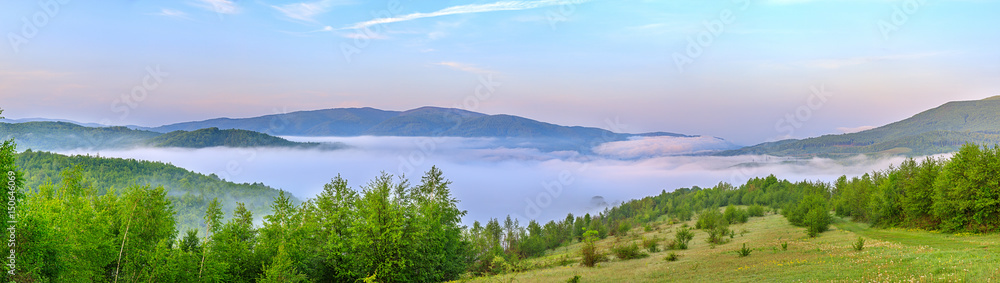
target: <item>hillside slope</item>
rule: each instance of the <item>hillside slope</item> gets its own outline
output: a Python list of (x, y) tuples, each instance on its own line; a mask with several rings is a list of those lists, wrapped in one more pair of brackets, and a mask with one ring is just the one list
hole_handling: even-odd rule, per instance
[(787, 140), (760, 144), (735, 150), (720, 152), (716, 155), (766, 154), (780, 156), (810, 155), (831, 156), (877, 153), (901, 153), (913, 156), (953, 152), (965, 143), (994, 144), (1000, 142), (1000, 95), (981, 100), (948, 102), (938, 107), (917, 114), (909, 118), (880, 127), (855, 133), (823, 136), (800, 140)]
[(54, 153), (26, 150), (17, 156), (16, 165), (25, 174), (24, 186), (35, 189), (49, 182), (58, 185), (66, 176), (63, 172), (78, 166), (79, 172), (89, 184), (101, 194), (105, 193), (110, 188), (123, 189), (132, 184), (159, 186), (164, 186), (168, 191), (168, 197), (173, 203), (177, 215), (179, 232), (199, 227), (208, 204), (213, 198), (218, 198), (223, 205), (223, 211), (232, 211), (236, 202), (243, 202), (257, 219), (271, 212), (270, 204), (278, 194), (278, 190), (259, 183), (235, 183), (220, 179), (214, 175), (206, 175), (193, 172), (168, 163), (130, 159), (108, 158), (80, 155), (68, 156)]
[[(261, 133), (243, 130), (220, 130), (216, 128), (191, 131), (176, 131), (165, 134), (151, 131), (130, 129), (126, 127), (87, 127), (65, 122), (26, 122), (12, 124), (0, 122), (0, 140), (15, 139), (20, 149), (55, 150), (92, 149), (96, 150), (115, 149), (125, 149), (139, 147), (169, 147), (198, 148), (222, 146), (231, 147), (316, 147), (321, 145), (314, 143), (304, 143), (294, 142)], [(323, 148), (332, 149), (343, 147), (338, 144), (322, 145)]]

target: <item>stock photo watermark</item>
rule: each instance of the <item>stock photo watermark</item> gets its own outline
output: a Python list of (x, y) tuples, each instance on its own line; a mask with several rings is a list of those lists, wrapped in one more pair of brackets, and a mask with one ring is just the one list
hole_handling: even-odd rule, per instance
[(17, 186), (17, 181), (15, 171), (7, 171), (7, 193), (8, 197), (7, 208), (8, 220), (7, 222), (8, 226), (6, 229), (8, 233), (8, 243), (9, 253), (7, 257), (6, 256), (7, 261), (5, 264), (8, 268), (7, 275), (16, 275), (17, 261), (16, 248), (16, 228), (17, 220), (16, 216), (18, 199), (16, 198)]
[(798, 107), (792, 113), (786, 113), (784, 117), (778, 119), (774, 126), (774, 130), (786, 137), (790, 138), (794, 134), (795, 130), (801, 128), (813, 116), (813, 112), (821, 109), (827, 102), (829, 97), (833, 96), (833, 93), (827, 91), (825, 84), (821, 84), (818, 86), (809, 86), (810, 93), (804, 104)]
[(889, 40), (890, 34), (897, 31), (909, 21), (910, 17), (915, 15), (922, 7), (926, 5), (926, 0), (907, 0), (902, 3), (893, 6), (893, 11), (887, 19), (878, 20), (877, 24), (878, 28), (885, 41)]
[[(416, 168), (424, 164), (428, 158), (432, 156), (437, 150), (437, 145), (444, 142), (444, 134), (448, 129), (439, 129), (430, 137), (422, 137), (413, 142), (418, 148), (405, 155), (396, 156), (399, 161), (398, 171), (398, 176), (403, 176), (415, 173)], [(473, 92), (461, 100), (463, 102), (454, 104), (454, 108), (475, 112), (480, 107), (481, 103), (491, 99), (502, 83), (495, 81), (492, 73), (487, 74), (479, 74), (478, 79), (478, 83)], [(464, 123), (464, 118), (448, 111), (442, 115), (445, 120), (453, 123), (449, 129), (454, 129), (460, 126)]]
[(15, 54), (20, 52), (23, 45), (27, 44), (38, 35), (40, 31), (46, 27), (50, 22), (54, 18), (58, 15), (63, 5), (66, 5), (71, 0), (48, 0), (48, 1), (38, 1), (39, 9), (29, 17), (26, 16), (21, 18), (22, 25), (19, 33), (12, 32), (8, 32), (7, 36), (11, 47), (14, 50)]
[(393, 18), (401, 14), (403, 7), (402, 3), (398, 0), (391, 0), (387, 2), (385, 9), (371, 12), (372, 20), (352, 29), (355, 31), (349, 37), (353, 39), (351, 43), (341, 42), (340, 46), (340, 50), (346, 62), (351, 64), (354, 56), (361, 54), (371, 43), (373, 39), (379, 38), (384, 31), (387, 22), (381, 21)]
[[(675, 65), (679, 72), (683, 73), (688, 65), (692, 64), (698, 58), (703, 55), (706, 50), (711, 47), (715, 40), (725, 33), (727, 26), (733, 24), (736, 20), (736, 15), (732, 9), (722, 9), (716, 19), (703, 21), (702, 26), (703, 30), (696, 35), (687, 37), (687, 44), (683, 52), (674, 52), (672, 56)], [(748, 9), (750, 5), (750, 0), (733, 0), (732, 2), (738, 4), (737, 11), (744, 11)]]
[(568, 21), (571, 16), (576, 13), (577, 7), (581, 4), (586, 2), (589, 0), (567, 0), (562, 2), (554, 9), (550, 10), (546, 12), (546, 19), (552, 30), (556, 30), (556, 26), (558, 23)]
[[(556, 177), (548, 181), (544, 181), (540, 184), (542, 188), (534, 197), (525, 197), (524, 215), (529, 219), (535, 219), (540, 216), (542, 212), (554, 203), (562, 194), (564, 190), (573, 185), (576, 175), (586, 172), (590, 167), (590, 163), (595, 157), (584, 155), (582, 160), (578, 163), (581, 165), (573, 170), (564, 169), (559, 172)], [(607, 142), (618, 141), (606, 132), (598, 139), (583, 144), (577, 149), (582, 152), (586, 152), (599, 145)], [(617, 116), (614, 120), (609, 119), (605, 119), (605, 123), (608, 125), (610, 132), (617, 133), (627, 132), (627, 125), (622, 124)], [(519, 219), (521, 215), (514, 213)]]

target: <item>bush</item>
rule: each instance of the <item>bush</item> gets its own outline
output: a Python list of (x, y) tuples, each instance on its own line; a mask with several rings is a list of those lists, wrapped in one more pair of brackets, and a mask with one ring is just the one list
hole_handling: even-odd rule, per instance
[(695, 227), (696, 229), (709, 230), (716, 228), (718, 226), (724, 226), (729, 224), (726, 222), (722, 213), (720, 213), (718, 209), (707, 209), (699, 215), (698, 220)]
[(621, 222), (618, 226), (616, 236), (627, 236), (632, 227), (629, 223), (625, 222)]
[(746, 243), (744, 243), (742, 248), (736, 251), (737, 255), (740, 257), (745, 257), (750, 255), (752, 251), (752, 249), (747, 248)]
[(786, 241), (781, 244), (781, 247), (783, 251), (786, 251), (788, 246), (788, 242)]
[(746, 223), (749, 217), (748, 212), (744, 209), (737, 208), (732, 205), (727, 206), (723, 215), (723, 219), (728, 223)]
[(675, 235), (675, 241), (671, 244), (672, 250), (675, 245), (677, 249), (683, 250), (688, 248), (688, 243), (692, 240), (694, 236), (690, 229), (686, 227), (682, 227), (678, 229)]
[(651, 253), (654, 253), (659, 252), (659, 242), (662, 240), (659, 238), (653, 237), (655, 238), (644, 239), (643, 242), (643, 247)]
[(616, 257), (621, 260), (626, 260), (644, 258), (649, 256), (648, 254), (641, 251), (638, 244), (634, 243), (613, 247), (612, 251)]
[(568, 283), (578, 283), (581, 277), (579, 275), (575, 275), (575, 276), (571, 278), (566, 281)]
[(830, 221), (829, 212), (824, 208), (818, 208), (810, 211), (806, 216), (805, 223), (808, 227), (808, 233), (810, 237), (814, 237), (818, 234), (827, 231), (829, 227)]
[(607, 255), (603, 254), (598, 251), (595, 243), (597, 235), (597, 231), (590, 230), (584, 233), (583, 237), (584, 241), (584, 246), (580, 249), (581, 255), (581, 265), (589, 267), (593, 267), (596, 263), (608, 261)]
[(760, 217), (764, 216), (765, 212), (765, 208), (763, 206), (754, 204), (756, 205), (754, 205), (750, 206), (747, 211), (748, 216), (753, 217)]
[(864, 245), (865, 241), (862, 237), (859, 236), (857, 240), (852, 246), (856, 251), (861, 251), (864, 249)]
[(663, 259), (666, 261), (676, 261), (678, 260), (680, 256), (675, 253), (671, 252)]
[(734, 234), (732, 230), (728, 229), (728, 226), (719, 226), (707, 231), (710, 237), (706, 239), (707, 242), (713, 244), (722, 244), (730, 241), (724, 237), (729, 236)]

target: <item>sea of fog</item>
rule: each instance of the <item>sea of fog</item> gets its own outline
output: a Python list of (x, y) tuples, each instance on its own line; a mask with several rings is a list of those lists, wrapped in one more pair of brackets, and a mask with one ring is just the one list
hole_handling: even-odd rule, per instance
[(544, 221), (564, 218), (567, 213), (580, 214), (602, 211), (606, 206), (683, 187), (711, 187), (722, 181), (739, 184), (750, 178), (774, 174), (782, 179), (831, 181), (842, 175), (855, 176), (901, 163), (902, 157), (875, 159), (859, 157), (835, 161), (821, 158), (803, 159), (786, 159), (763, 156), (716, 157), (706, 156), (673, 156), (624, 159), (612, 156), (586, 156), (571, 152), (541, 152), (535, 149), (519, 148), (490, 148), (490, 140), (472, 138), (382, 137), (283, 137), (290, 140), (304, 142), (338, 142), (348, 145), (346, 149), (328, 150), (270, 148), (207, 148), (203, 149), (149, 148), (113, 151), (76, 150), (60, 152), (66, 154), (99, 154), (103, 156), (167, 162), (186, 169), (205, 174), (215, 174), (224, 179), (240, 183), (260, 182), (272, 187), (285, 190), (302, 199), (313, 197), (321, 191), (323, 186), (338, 174), (348, 180), (351, 187), (357, 190), (382, 172), (406, 177), (413, 186), (431, 166), (438, 166), (452, 183), (450, 189), (459, 201), (458, 207), (469, 212), (462, 222), (485, 221), (493, 217), (501, 218), (509, 214), (525, 223), (528, 218)]

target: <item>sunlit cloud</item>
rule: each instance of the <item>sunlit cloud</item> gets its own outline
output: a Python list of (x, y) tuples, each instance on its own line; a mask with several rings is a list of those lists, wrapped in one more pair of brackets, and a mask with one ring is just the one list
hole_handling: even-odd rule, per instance
[(240, 12), (240, 8), (233, 1), (229, 0), (199, 0), (194, 5), (200, 8), (204, 9), (221, 14), (236, 14)]
[(163, 8), (159, 13), (155, 13), (155, 15), (177, 18), (185, 19), (189, 19), (188, 14), (182, 11), (171, 9)]
[(500, 11), (506, 11), (523, 10), (551, 6), (561, 5), (568, 2), (564, 0), (542, 0), (538, 1), (504, 1), (486, 4), (473, 4), (454, 6), (433, 12), (427, 13), (414, 13), (396, 17), (384, 18), (380, 18), (353, 24), (341, 29), (360, 29), (376, 25), (407, 21), (419, 19), (451, 15), (477, 13)]
[(328, 12), (333, 6), (352, 3), (349, 1), (323, 0), (322, 1), (293, 3), (284, 5), (272, 5), (271, 7), (282, 13), (285, 16), (289, 18), (306, 22), (317, 23), (315, 17)]

